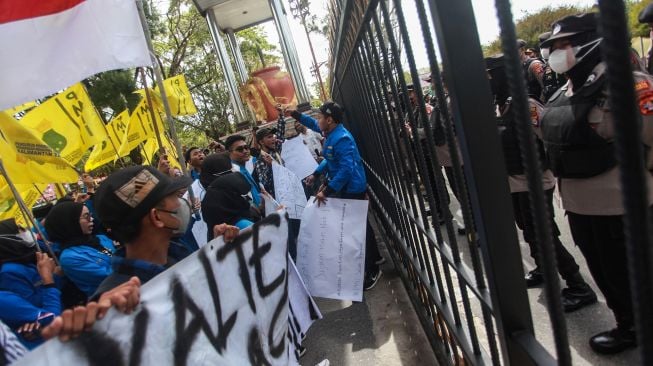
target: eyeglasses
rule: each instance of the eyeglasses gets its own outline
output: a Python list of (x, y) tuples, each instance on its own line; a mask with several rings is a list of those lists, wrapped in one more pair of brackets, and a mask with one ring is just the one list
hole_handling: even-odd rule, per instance
[(249, 151), (251, 149), (248, 146), (244, 145), (242, 146), (240, 146), (233, 149), (234, 151), (241, 152), (241, 153), (245, 151), (245, 150)]
[(86, 221), (92, 221), (92, 217), (90, 213), (86, 212), (88, 213), (85, 213), (80, 216), (80, 220), (82, 220), (82, 219)]
[(215, 177), (219, 177), (233, 172), (232, 171), (230, 168), (229, 170), (227, 170), (217, 173), (211, 174)]

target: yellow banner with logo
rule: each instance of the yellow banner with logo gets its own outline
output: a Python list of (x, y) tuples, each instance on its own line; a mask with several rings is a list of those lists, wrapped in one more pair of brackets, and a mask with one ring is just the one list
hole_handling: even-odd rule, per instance
[(18, 113), (34, 107), (36, 106), (36, 102), (35, 101), (31, 101), (12, 108), (7, 110), (4, 111), (12, 116)]
[(95, 146), (84, 166), (85, 171), (90, 171), (108, 163), (115, 161), (118, 157), (118, 150), (121, 146), (122, 139), (127, 128), (130, 116), (128, 109), (113, 117), (113, 119), (106, 125), (108, 139), (102, 141), (102, 143)]
[(179, 116), (196, 114), (197, 110), (186, 82), (184, 75), (179, 74), (163, 81), (165, 93), (170, 106), (171, 110), (173, 116)]
[(72, 164), (76, 164), (82, 157), (85, 151), (107, 138), (103, 120), (99, 116), (84, 87), (81, 83), (77, 83), (57, 95), (52, 97), (29, 112), (21, 120), (21, 124), (35, 131), (36, 135), (58, 153), (67, 161)]
[[(24, 227), (29, 227), (32, 225), (27, 223), (15, 197), (3, 177), (0, 176), (0, 183), (4, 188), (0, 189), (0, 221), (13, 218), (15, 219), (16, 223)], [(41, 195), (37, 189), (32, 185), (27, 185), (17, 184), (16, 188), (28, 208), (31, 209), (41, 197)], [(47, 186), (47, 184), (36, 185), (42, 192)]]
[(19, 123), (4, 112), (0, 112), (0, 156), (11, 180), (17, 184), (47, 183), (58, 182), (77, 182), (78, 174), (68, 162), (61, 158), (49, 147)]
[[(173, 142), (169, 139), (167, 135), (163, 135), (161, 140), (169, 161), (171, 167), (176, 168), (182, 171), (177, 152), (176, 148), (174, 146)], [(145, 163), (152, 164), (155, 155), (158, 151), (158, 142), (156, 138), (152, 138), (147, 140), (141, 152)]]

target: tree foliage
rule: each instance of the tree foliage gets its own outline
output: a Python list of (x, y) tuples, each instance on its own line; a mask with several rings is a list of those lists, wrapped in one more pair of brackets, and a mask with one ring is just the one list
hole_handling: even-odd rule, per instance
[(266, 35), (262, 27), (256, 26), (239, 31), (236, 35), (240, 41), (240, 48), (248, 73), (251, 73), (259, 69), (279, 64), (281, 60), (277, 53), (277, 47), (269, 42), (266, 38)]
[(137, 89), (133, 73), (128, 70), (114, 70), (95, 75), (88, 78), (83, 82), (87, 89), (89, 96), (106, 123), (115, 115), (126, 109), (133, 110), (138, 104), (140, 97), (133, 92)]
[(628, 0), (626, 4), (628, 15), (629, 28), (631, 33), (631, 37), (648, 37), (650, 29), (647, 24), (640, 24), (638, 20), (638, 15), (646, 6), (650, 4), (650, 0)]
[[(515, 23), (516, 29), (517, 37), (526, 41), (528, 47), (539, 47), (539, 42), (538, 38), (540, 34), (551, 30), (552, 23), (566, 16), (582, 13), (590, 10), (590, 8), (585, 8), (573, 5), (562, 5), (564, 6), (554, 7), (548, 6), (543, 8), (536, 12), (530, 13), (526, 13)], [(484, 47), (483, 46), (484, 55), (489, 56), (501, 52), (501, 41), (499, 37)]]

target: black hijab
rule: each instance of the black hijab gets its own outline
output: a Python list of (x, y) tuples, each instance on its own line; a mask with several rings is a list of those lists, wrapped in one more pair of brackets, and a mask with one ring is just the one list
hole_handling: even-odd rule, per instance
[[(216, 225), (224, 223), (232, 225), (241, 219), (248, 219), (252, 221), (257, 221), (261, 218), (251, 209), (250, 201), (244, 197), (249, 193), (251, 187), (243, 175), (237, 172), (227, 174), (214, 180), (207, 190), (205, 197), (202, 203), (202, 211), (203, 217), (210, 229)], [(212, 233), (209, 229), (209, 236), (212, 237)]]
[(0, 235), (16, 235), (19, 233), (19, 229), (14, 218), (4, 220), (0, 221)]
[(83, 234), (79, 221), (84, 205), (80, 203), (69, 201), (65, 201), (56, 204), (50, 211), (45, 220), (45, 227), (48, 237), (51, 241), (58, 242), (61, 246), (62, 251), (72, 246), (85, 245), (93, 247), (100, 246), (98, 239), (91, 235), (87, 235)]
[(206, 190), (217, 177), (218, 179), (218, 175), (222, 173), (228, 172), (232, 167), (231, 159), (229, 157), (228, 153), (224, 153), (212, 154), (206, 157), (203, 161), (202, 166), (202, 170), (200, 174), (200, 182)]

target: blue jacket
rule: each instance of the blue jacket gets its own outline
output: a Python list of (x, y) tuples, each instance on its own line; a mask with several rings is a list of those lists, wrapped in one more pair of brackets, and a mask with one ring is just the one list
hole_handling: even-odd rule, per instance
[[(35, 264), (4, 263), (0, 269), (0, 319), (12, 329), (16, 329), (24, 324), (39, 321), (42, 325), (46, 325), (53, 320), (55, 316), (60, 315), (62, 310), (61, 301), (61, 291), (54, 285), (44, 286)], [(28, 341), (19, 336), (24, 345), (31, 349), (43, 342), (40, 338)]]
[[(88, 296), (92, 295), (103, 280), (112, 272), (111, 261), (111, 256), (103, 253), (91, 247), (83, 245), (79, 245), (62, 250), (59, 258), (61, 267), (67, 277), (83, 292)], [(115, 250), (112, 240), (103, 235), (97, 235), (101, 245), (113, 254)]]
[(112, 261), (113, 272), (100, 284), (95, 293), (90, 300), (97, 300), (101, 294), (114, 288), (127, 281), (134, 276), (138, 277), (142, 284), (144, 284), (165, 270), (168, 267), (137, 259), (128, 259), (124, 257), (126, 251), (122, 249), (113, 256)]
[[(358, 149), (354, 139), (350, 132), (341, 124), (337, 124), (339, 125), (327, 135), (323, 147), (323, 155), (325, 159), (318, 167), (315, 173), (322, 173), (325, 168), (329, 180), (328, 187), (331, 191), (341, 193), (362, 193), (366, 191), (366, 178), (364, 169)], [(317, 122), (314, 118), (301, 114), (300, 123), (317, 132), (320, 132)]]

